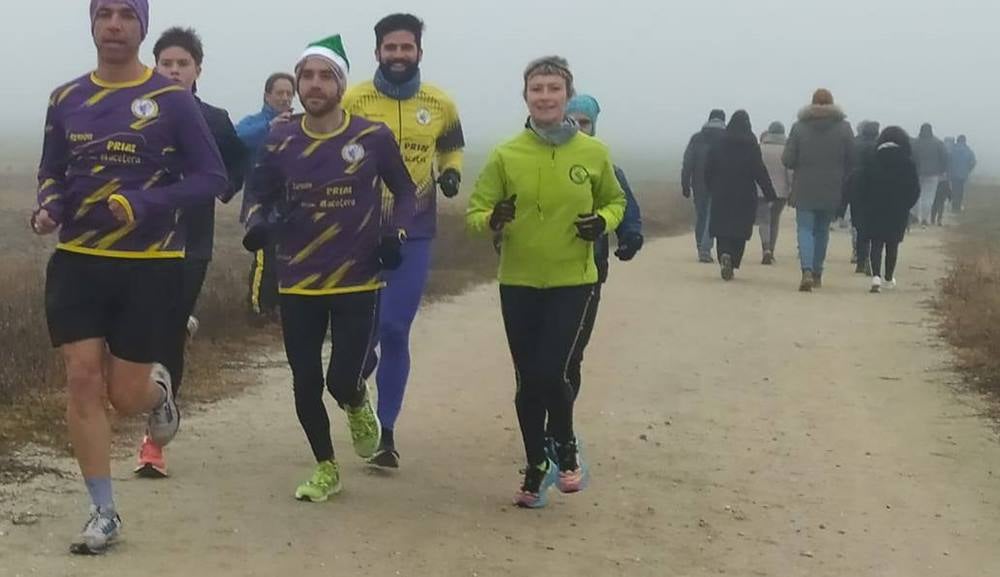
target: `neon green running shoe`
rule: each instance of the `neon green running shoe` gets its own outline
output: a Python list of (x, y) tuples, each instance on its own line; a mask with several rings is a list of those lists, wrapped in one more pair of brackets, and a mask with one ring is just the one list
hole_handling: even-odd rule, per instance
[(338, 464), (334, 461), (326, 461), (318, 463), (311, 478), (296, 489), (295, 498), (302, 501), (319, 502), (326, 502), (330, 496), (338, 494), (342, 489)]
[(371, 399), (371, 395), (366, 383), (366, 391), (362, 405), (357, 408), (346, 406), (344, 407), (347, 414), (352, 437), (353, 447), (358, 456), (365, 459), (372, 457), (378, 449), (381, 439), (381, 425)]

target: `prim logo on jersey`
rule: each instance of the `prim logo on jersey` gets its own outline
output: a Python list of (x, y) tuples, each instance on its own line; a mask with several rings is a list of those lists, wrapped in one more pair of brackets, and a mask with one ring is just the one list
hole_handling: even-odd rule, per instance
[(357, 143), (351, 143), (342, 148), (342, 157), (346, 162), (353, 163), (357, 163), (366, 157), (366, 151), (362, 145)]
[(158, 106), (154, 100), (146, 98), (140, 98), (133, 101), (131, 105), (131, 111), (136, 118), (140, 120), (147, 120), (156, 117), (158, 114)]
[(569, 174), (570, 180), (576, 184), (583, 184), (589, 179), (589, 172), (583, 165), (575, 165), (570, 168)]
[(432, 117), (430, 111), (424, 108), (422, 108), (417, 111), (416, 115), (416, 119), (419, 124), (425, 126), (431, 123)]

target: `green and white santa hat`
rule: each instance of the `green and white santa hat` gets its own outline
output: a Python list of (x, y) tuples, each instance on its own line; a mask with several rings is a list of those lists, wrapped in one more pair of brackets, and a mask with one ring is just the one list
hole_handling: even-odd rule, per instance
[(314, 56), (322, 58), (328, 61), (333, 68), (336, 74), (346, 82), (350, 68), (350, 64), (346, 54), (341, 35), (337, 34), (309, 44), (300, 58), (296, 67), (297, 74), (307, 58)]

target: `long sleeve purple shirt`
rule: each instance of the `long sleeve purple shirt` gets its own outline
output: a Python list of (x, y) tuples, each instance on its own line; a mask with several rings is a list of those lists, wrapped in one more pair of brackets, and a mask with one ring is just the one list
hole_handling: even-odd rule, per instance
[[(280, 293), (311, 296), (370, 291), (383, 287), (377, 251), (386, 221), (391, 232), (411, 227), (416, 203), (416, 187), (405, 165), (396, 140), (387, 126), (345, 113), (344, 126), (334, 133), (319, 134), (306, 130), (304, 117), (276, 127), (268, 136), (250, 180), (249, 194), (252, 205), (248, 214), (248, 228), (258, 225), (277, 209), (282, 221), (276, 228), (277, 252), (277, 272)], [(392, 192), (393, 203), (390, 210), (381, 193), (382, 183)]]
[[(59, 88), (52, 94), (46, 120), (43, 152), (38, 175), (38, 202), (60, 226), (58, 250), (106, 257), (151, 259), (184, 257), (184, 229), (177, 224), (181, 209), (211, 202), (227, 185), (226, 173), (215, 142), (192, 94), (149, 69), (138, 81), (116, 84), (104, 83), (90, 73)], [(108, 201), (120, 203), (130, 218), (125, 224), (113, 217)]]

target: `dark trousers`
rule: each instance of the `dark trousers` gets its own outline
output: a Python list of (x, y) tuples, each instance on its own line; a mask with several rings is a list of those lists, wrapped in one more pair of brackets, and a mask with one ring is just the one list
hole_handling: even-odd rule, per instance
[[(306, 435), (317, 462), (334, 459), (329, 417), (323, 402), (323, 392), (326, 387), (340, 406), (359, 407), (364, 400), (366, 392), (363, 375), (363, 370), (373, 342), (378, 322), (379, 291), (317, 296), (281, 295), (281, 318), (285, 351), (292, 372), (296, 413)], [(332, 353), (325, 375), (322, 364), (322, 351), (328, 329), (332, 339)]]
[(743, 258), (747, 240), (740, 238), (734, 238), (720, 237), (716, 239), (717, 241), (717, 253), (721, 263), (721, 256), (728, 253), (732, 258), (733, 267), (739, 270)]
[(935, 194), (931, 212), (931, 223), (936, 224), (941, 224), (947, 200), (952, 197), (951, 183), (946, 180), (942, 180), (939, 184)]
[(858, 267), (861, 268), (866, 266), (870, 257), (871, 247), (871, 243), (870, 239), (866, 238), (860, 230), (855, 229), (856, 233), (854, 241), (854, 251)]
[(895, 241), (887, 241), (879, 239), (872, 239), (871, 244), (871, 264), (873, 276), (882, 276), (882, 262), (883, 248), (885, 252), (885, 273), (884, 278), (887, 280), (892, 280), (897, 263), (899, 242)]
[(558, 444), (569, 444), (575, 437), (573, 426), (573, 408), (579, 385), (578, 367), (572, 369), (575, 358), (581, 362), (587, 341), (588, 318), (592, 327), (596, 311), (598, 288), (594, 285), (541, 289), (502, 285), (500, 289), (502, 310), (508, 342), (515, 368), (517, 387), (515, 402), (528, 464), (534, 466), (545, 462), (546, 428)]
[(278, 305), (278, 286), (275, 257), (276, 248), (273, 243), (269, 243), (265, 248), (256, 252), (250, 268), (249, 281), (249, 290), (248, 299), (251, 313), (255, 315), (265, 315), (274, 312)]
[(185, 364), (185, 351), (187, 340), (187, 319), (192, 315), (205, 280), (209, 264), (208, 260), (193, 260), (185, 259), (182, 266), (182, 278), (181, 302), (170, 330), (171, 337), (166, 344), (160, 361), (170, 373), (174, 397), (178, 396), (182, 383)]
[(952, 193), (952, 203), (951, 208), (954, 213), (960, 213), (963, 209), (966, 184), (966, 179), (954, 179), (951, 181)]

